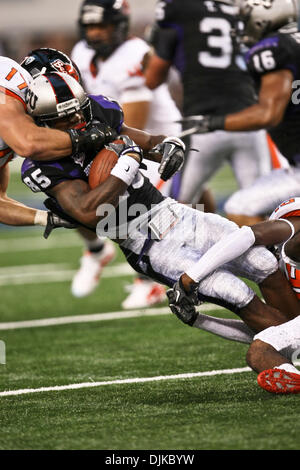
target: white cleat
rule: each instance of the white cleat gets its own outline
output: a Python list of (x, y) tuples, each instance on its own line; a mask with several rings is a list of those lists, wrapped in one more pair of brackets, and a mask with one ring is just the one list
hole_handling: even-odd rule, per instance
[(78, 297), (83, 297), (87, 296), (93, 292), (99, 283), (103, 268), (115, 258), (116, 250), (112, 242), (108, 241), (105, 241), (103, 250), (98, 254), (92, 253), (88, 251), (85, 252), (80, 261), (80, 267), (73, 279), (71, 289), (73, 296)]
[(165, 288), (161, 284), (148, 280), (144, 280), (137, 278), (132, 286), (130, 295), (122, 302), (122, 308), (126, 309), (130, 309), (141, 308), (149, 307), (162, 302), (166, 300), (166, 292)]

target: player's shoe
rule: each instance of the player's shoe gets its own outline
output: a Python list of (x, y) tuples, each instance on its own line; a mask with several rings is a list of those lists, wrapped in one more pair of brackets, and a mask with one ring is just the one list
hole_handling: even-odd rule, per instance
[(295, 394), (300, 393), (300, 374), (288, 372), (282, 369), (278, 369), (274, 368), (274, 369), (265, 370), (260, 373), (257, 378), (257, 381), (260, 387), (269, 392), (277, 394)]
[(169, 302), (169, 306), (172, 312), (183, 322), (191, 326), (193, 325), (198, 315), (195, 306), (199, 304), (198, 295), (198, 291), (197, 286), (188, 294), (184, 289), (180, 278), (179, 281), (174, 284), (173, 288), (168, 290), (167, 295)]
[(148, 280), (141, 279), (137, 278), (134, 283), (132, 287), (129, 295), (122, 303), (122, 308), (127, 309), (146, 308), (165, 301), (166, 297), (166, 292), (165, 288), (161, 284)]
[(104, 241), (104, 247), (100, 253), (92, 253), (88, 251), (85, 252), (80, 261), (80, 267), (73, 279), (71, 289), (72, 294), (76, 297), (84, 297), (92, 293), (98, 285), (104, 267), (114, 259), (116, 252), (114, 245), (109, 241)]

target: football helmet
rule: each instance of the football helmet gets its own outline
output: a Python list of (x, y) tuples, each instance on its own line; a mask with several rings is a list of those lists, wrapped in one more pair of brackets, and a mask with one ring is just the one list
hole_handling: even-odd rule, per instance
[(297, 0), (239, 0), (241, 16), (245, 24), (244, 35), (244, 41), (248, 44), (253, 44), (259, 41), (263, 36), (287, 26), (294, 26), (295, 31), (297, 30), (298, 12), (298, 4)]
[(76, 65), (67, 55), (62, 52), (55, 49), (49, 48), (41, 48), (30, 51), (28, 54), (22, 61), (20, 65), (24, 68), (29, 72), (31, 76), (35, 77), (42, 72), (47, 73), (56, 72), (67, 73), (81, 83), (81, 77), (79, 69)]
[[(81, 7), (79, 21), (79, 25), (81, 33), (81, 37), (86, 40), (89, 46), (96, 51), (99, 56), (105, 58), (109, 57), (119, 45), (120, 45), (127, 39), (129, 28), (129, 6), (127, 0), (85, 0)], [(111, 25), (115, 27), (108, 41), (100, 40), (92, 40), (87, 37), (86, 28), (90, 25), (100, 25), (104, 26)]]
[(43, 126), (52, 127), (56, 120), (70, 116), (79, 111), (83, 111), (86, 127), (92, 122), (92, 114), (90, 100), (80, 84), (72, 77), (65, 73), (53, 73), (40, 74), (33, 79), (26, 92), (26, 103), (28, 112), (38, 124)]

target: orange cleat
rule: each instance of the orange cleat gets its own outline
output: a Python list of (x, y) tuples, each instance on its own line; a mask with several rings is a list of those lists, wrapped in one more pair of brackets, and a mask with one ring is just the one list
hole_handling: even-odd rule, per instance
[(265, 370), (260, 373), (257, 378), (257, 381), (260, 387), (269, 392), (277, 394), (295, 394), (300, 393), (300, 374), (288, 372), (282, 369), (278, 369), (274, 368), (274, 369)]

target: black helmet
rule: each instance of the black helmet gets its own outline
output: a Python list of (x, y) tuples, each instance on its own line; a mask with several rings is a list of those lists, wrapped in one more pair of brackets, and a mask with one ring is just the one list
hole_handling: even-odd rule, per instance
[[(99, 56), (105, 58), (109, 57), (115, 49), (125, 41), (128, 35), (129, 27), (129, 6), (126, 0), (85, 0), (81, 7), (79, 20), (79, 24), (81, 35), (87, 42), (90, 47), (94, 49)], [(90, 25), (101, 25), (99, 24), (106, 26), (111, 24), (115, 26), (115, 29), (109, 41), (93, 41), (87, 39), (86, 32), (86, 27)]]
[(20, 65), (28, 71), (33, 78), (42, 72), (46, 73), (56, 72), (67, 73), (77, 80), (81, 84), (81, 77), (79, 69), (76, 65), (67, 55), (62, 52), (55, 49), (49, 48), (40, 48), (31, 51), (22, 61)]

